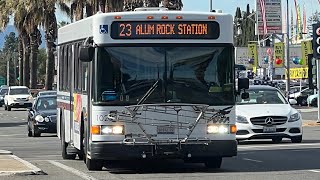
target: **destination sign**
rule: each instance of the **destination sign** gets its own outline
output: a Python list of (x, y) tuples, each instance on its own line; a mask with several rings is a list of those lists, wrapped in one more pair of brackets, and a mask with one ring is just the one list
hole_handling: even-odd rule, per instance
[(130, 22), (122, 21), (112, 22), (111, 29), (111, 38), (116, 39), (217, 39), (220, 35), (220, 27), (218, 22), (212, 21), (165, 21), (167, 22), (159, 21), (150, 21), (146, 22), (138, 21)]

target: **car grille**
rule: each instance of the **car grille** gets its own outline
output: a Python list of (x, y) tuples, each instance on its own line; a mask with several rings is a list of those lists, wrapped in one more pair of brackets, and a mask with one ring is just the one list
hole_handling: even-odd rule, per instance
[[(263, 129), (253, 129), (251, 130), (255, 133), (263, 133)], [(287, 129), (285, 128), (278, 128), (277, 127), (276, 132), (283, 132)]]
[(16, 101), (28, 101), (28, 98), (16, 98)]
[[(268, 125), (281, 125), (286, 123), (287, 121), (287, 117), (283, 116), (264, 116), (260, 117), (255, 117), (250, 119), (251, 123), (255, 125), (267, 126)], [(266, 121), (267, 118), (271, 118), (272, 120), (272, 124), (267, 124)]]

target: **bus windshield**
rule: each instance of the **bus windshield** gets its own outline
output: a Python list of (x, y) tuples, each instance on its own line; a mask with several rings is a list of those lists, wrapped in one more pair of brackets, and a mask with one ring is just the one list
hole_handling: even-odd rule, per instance
[(234, 69), (233, 46), (229, 45), (205, 47), (197, 46), (176, 45), (176, 47), (164, 47), (156, 46), (138, 47), (100, 47), (98, 50), (98, 57), (95, 65), (96, 69), (94, 99), (96, 103), (107, 105), (134, 105), (138, 104), (178, 103), (197, 104), (220, 105), (235, 105), (234, 82)]

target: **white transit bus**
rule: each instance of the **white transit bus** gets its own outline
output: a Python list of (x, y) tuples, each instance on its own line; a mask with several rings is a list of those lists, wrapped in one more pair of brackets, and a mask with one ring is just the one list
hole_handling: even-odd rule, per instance
[(105, 162), (113, 160), (178, 158), (190, 162), (203, 162), (209, 168), (220, 168), (223, 157), (229, 157), (236, 156), (237, 152), (235, 117), (235, 100), (236, 92), (234, 74), (233, 20), (231, 15), (222, 13), (208, 12), (169, 11), (159, 8), (151, 11), (147, 9), (131, 12), (100, 13), (65, 26), (58, 30), (58, 81), (57, 85), (58, 103), (57, 133), (62, 145), (62, 157), (66, 159), (83, 158), (89, 170), (101, 170)]

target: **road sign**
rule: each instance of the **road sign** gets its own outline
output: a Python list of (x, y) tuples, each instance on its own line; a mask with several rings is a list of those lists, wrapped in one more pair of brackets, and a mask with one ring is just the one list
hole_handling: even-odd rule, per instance
[[(308, 78), (308, 68), (290, 68), (290, 79), (303, 79)], [(286, 76), (287, 74), (287, 69), (285, 74)], [(287, 79), (287, 75), (285, 78)]]
[[(277, 33), (282, 33), (282, 14), (281, 1), (283, 0), (264, 0), (265, 4), (265, 14), (267, 26), (267, 32), (268, 34)], [(258, 24), (259, 34), (263, 34), (263, 24), (261, 10), (260, 0), (256, 0), (256, 11), (254, 12), (258, 12)]]
[[(280, 67), (284, 67), (284, 43), (282, 42), (278, 42), (280, 43), (275, 43), (274, 46), (274, 67), (278, 68)], [(279, 63), (278, 61), (279, 59)]]
[(311, 41), (302, 41), (301, 44), (301, 48), (302, 56), (301, 54), (302, 66), (305, 67), (306, 67), (308, 63), (308, 55), (313, 53), (312, 49), (312, 45)]
[(316, 23), (318, 24), (313, 24), (313, 57), (317, 59), (320, 59), (320, 23)]
[(253, 67), (257, 67), (258, 63), (258, 58), (257, 45), (255, 44), (248, 44), (248, 53), (249, 59), (252, 59), (253, 60), (253, 64), (252, 62), (251, 64), (252, 69)]

